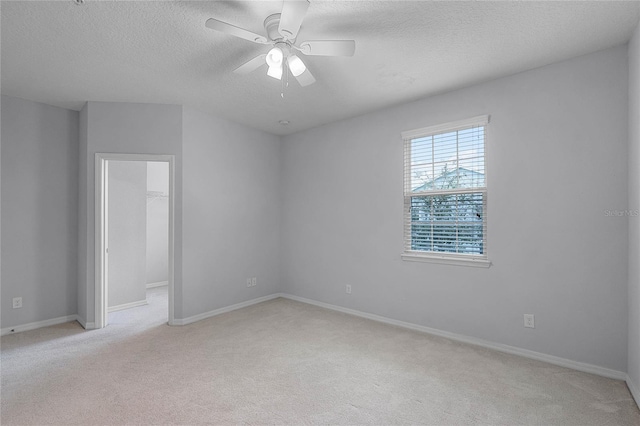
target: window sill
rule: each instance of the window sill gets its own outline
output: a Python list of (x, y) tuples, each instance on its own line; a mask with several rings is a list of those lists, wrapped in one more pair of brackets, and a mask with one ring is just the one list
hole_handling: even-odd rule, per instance
[(404, 253), (401, 256), (403, 261), (423, 262), (432, 263), (461, 266), (488, 268), (491, 266), (491, 262), (487, 259), (468, 258), (428, 254)]

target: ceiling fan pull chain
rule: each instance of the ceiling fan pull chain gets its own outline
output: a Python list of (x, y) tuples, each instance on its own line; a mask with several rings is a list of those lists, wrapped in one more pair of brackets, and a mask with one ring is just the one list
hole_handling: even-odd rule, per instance
[(289, 67), (287, 66), (283, 68), (285, 68), (285, 74), (286, 86), (288, 89), (289, 83)]
[(288, 68), (283, 66), (283, 71), (284, 75), (282, 79), (281, 98), (284, 99), (284, 96), (285, 88), (288, 87)]

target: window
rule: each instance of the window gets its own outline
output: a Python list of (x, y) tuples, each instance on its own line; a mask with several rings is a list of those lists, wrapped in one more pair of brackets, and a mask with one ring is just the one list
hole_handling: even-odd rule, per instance
[(488, 267), (486, 232), (487, 228), (487, 191), (485, 175), (485, 129), (490, 116), (479, 116), (467, 120), (403, 132), (404, 152), (404, 250), (403, 259)]

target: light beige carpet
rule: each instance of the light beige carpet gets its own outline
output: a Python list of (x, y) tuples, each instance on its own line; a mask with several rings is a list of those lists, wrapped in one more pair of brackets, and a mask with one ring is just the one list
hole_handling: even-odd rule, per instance
[(276, 299), (182, 327), (166, 327), (166, 297), (159, 291), (152, 294), (150, 305), (109, 315), (111, 324), (103, 330), (83, 331), (77, 322), (1, 337), (1, 425), (20, 424), (106, 424), (374, 424), (379, 425), (402, 424), (452, 425), (485, 424), (516, 425), (640, 425), (640, 413), (623, 382), (612, 380), (366, 320), (285, 299)]

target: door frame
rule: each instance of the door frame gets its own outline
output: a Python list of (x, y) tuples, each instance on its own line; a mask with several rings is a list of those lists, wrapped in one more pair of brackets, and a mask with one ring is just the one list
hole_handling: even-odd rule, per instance
[(108, 161), (143, 161), (164, 162), (169, 164), (169, 189), (168, 204), (169, 209), (168, 250), (168, 325), (175, 325), (174, 310), (174, 253), (175, 211), (175, 156), (162, 154), (97, 153), (95, 157), (95, 287), (95, 329), (104, 328), (107, 324), (108, 277)]

